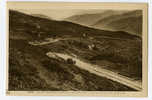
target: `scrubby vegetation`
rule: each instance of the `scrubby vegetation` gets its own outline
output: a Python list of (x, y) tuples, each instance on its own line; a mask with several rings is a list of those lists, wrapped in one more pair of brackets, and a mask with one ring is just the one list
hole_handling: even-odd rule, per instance
[(57, 90), (55, 91), (62, 90), (101, 90), (111, 90), (109, 91), (116, 90), (134, 90), (130, 88), (122, 85), (118, 83), (107, 79), (102, 77), (97, 76), (81, 69), (71, 64), (66, 63), (64, 60), (60, 60), (52, 58), (48, 58), (45, 54), (47, 50), (43, 48), (33, 46), (29, 45), (26, 41), (18, 40), (10, 40), (9, 69), (9, 90), (24, 90), (28, 91), (33, 90), (31, 91), (42, 90), (52, 90), (50, 91)]
[[(90, 41), (91, 40), (83, 39), (79, 40), (79, 38), (70, 40), (60, 41), (59, 42), (47, 45), (45, 47), (51, 49), (49, 50), (55, 52), (55, 51), (59, 52), (63, 52), (69, 54), (75, 54), (82, 59), (92, 63), (95, 64), (99, 65), (109, 70), (115, 71), (116, 72), (122, 75), (126, 75), (125, 76), (137, 79), (141, 79), (142, 75), (142, 61), (141, 56), (142, 52), (141, 45), (141, 41), (137, 40), (133, 40), (129, 39), (125, 40), (117, 39), (104, 39), (101, 37), (99, 42), (95, 37), (94, 39)], [(95, 44), (97, 45), (95, 50), (90, 50), (87, 46), (91, 44)]]
[[(103, 77), (100, 77), (81, 69), (74, 65), (66, 62), (62, 59), (49, 58), (46, 53), (50, 51), (77, 55), (81, 59), (85, 60), (85, 61), (99, 65), (109, 70), (115, 71), (123, 75), (134, 78), (141, 79), (142, 72), (141, 49), (141, 38), (137, 36), (124, 32), (113, 32), (95, 29), (86, 27), (76, 24), (64, 21), (58, 21), (50, 20), (43, 18), (35, 17), (28, 15), (15, 11), (10, 10), (9, 15), (10, 22), (9, 27), (10, 36), (9, 39), (9, 90), (39, 90), (43, 91), (50, 90), (52, 91), (57, 90), (80, 90), (84, 91), (88, 90), (92, 91), (96, 90), (103, 91), (122, 91), (129, 91), (134, 90), (119, 83), (112, 81)], [(46, 38), (66, 38), (65, 40), (61, 40), (56, 42), (44, 45), (36, 46), (29, 44), (29, 42), (34, 41), (42, 41)], [(87, 46), (92, 44), (96, 44), (96, 49), (90, 50)], [(87, 37), (82, 37), (83, 33), (87, 33)], [(37, 27), (40, 26), (40, 28)]]

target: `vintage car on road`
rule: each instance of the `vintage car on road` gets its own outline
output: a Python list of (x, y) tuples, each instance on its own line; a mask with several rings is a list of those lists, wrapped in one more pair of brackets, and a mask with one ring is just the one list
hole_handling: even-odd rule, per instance
[(72, 58), (68, 58), (67, 61), (68, 64), (76, 64), (76, 60), (75, 62)]

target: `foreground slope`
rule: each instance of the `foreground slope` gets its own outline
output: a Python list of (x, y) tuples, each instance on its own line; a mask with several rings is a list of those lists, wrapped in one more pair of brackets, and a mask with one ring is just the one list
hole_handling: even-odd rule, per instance
[[(141, 73), (142, 69), (141, 62), (141, 38), (127, 33), (119, 31), (120, 32), (113, 32), (94, 29), (75, 24), (69, 22), (61, 21), (56, 21), (35, 17), (11, 10), (9, 13), (9, 30), (10, 34), (9, 41), (9, 89), (12, 90), (88, 90), (111, 91), (115, 90), (120, 91), (134, 90), (119, 83), (115, 82), (103, 77), (100, 77), (84, 70), (80, 69), (75, 65), (67, 63), (64, 59), (59, 59), (50, 58), (45, 54), (48, 52), (58, 52), (68, 54), (73, 54), (84, 60), (87, 62), (92, 63), (99, 65), (103, 64), (104, 67), (109, 70), (115, 71), (123, 75), (134, 78), (141, 79)], [(43, 42), (47, 38), (62, 38), (62, 40), (56, 42), (43, 45), (32, 45), (28, 43), (30, 42), (36, 43), (35, 41)], [(96, 44), (98, 48), (91, 50), (87, 47), (91, 44)], [(88, 33), (86, 37), (82, 37), (84, 33)]]

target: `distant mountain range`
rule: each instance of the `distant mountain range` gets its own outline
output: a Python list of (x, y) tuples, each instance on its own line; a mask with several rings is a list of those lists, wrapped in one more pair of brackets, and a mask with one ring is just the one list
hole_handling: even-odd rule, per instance
[(105, 11), (101, 13), (88, 14), (74, 15), (67, 18), (64, 20), (76, 23), (83, 25), (90, 26), (102, 19), (105, 18), (106, 18), (112, 15), (117, 15), (127, 12), (125, 11), (126, 12), (122, 11), (118, 11), (109, 10)]
[(142, 33), (142, 12), (141, 10), (129, 11), (115, 11), (109, 10), (102, 13), (92, 14), (87, 14), (75, 15), (65, 19), (67, 21), (73, 22), (76, 23), (87, 26), (100, 29), (115, 31), (125, 31), (130, 33), (135, 34), (141, 35)]

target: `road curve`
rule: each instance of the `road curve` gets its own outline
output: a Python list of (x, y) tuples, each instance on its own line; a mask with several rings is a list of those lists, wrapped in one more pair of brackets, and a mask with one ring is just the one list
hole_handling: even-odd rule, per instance
[(50, 57), (56, 57), (54, 56), (59, 57), (60, 57), (66, 60), (66, 59), (70, 58), (76, 61), (76, 64), (75, 65), (80, 68), (88, 71), (91, 73), (93, 73), (99, 76), (104, 77), (105, 77), (112, 80), (120, 83), (127, 86), (139, 91), (142, 90), (142, 86), (141, 82), (133, 80), (133, 79), (127, 77), (116, 73), (106, 69), (104, 69), (96, 65), (90, 64), (86, 62), (82, 61), (75, 57), (73, 57), (69, 55), (58, 53), (52, 52), (48, 52), (46, 55)]

